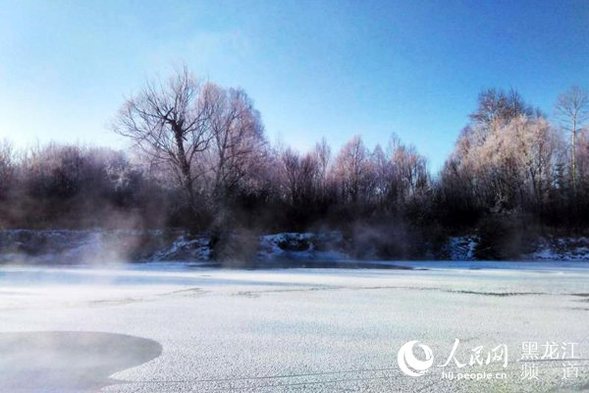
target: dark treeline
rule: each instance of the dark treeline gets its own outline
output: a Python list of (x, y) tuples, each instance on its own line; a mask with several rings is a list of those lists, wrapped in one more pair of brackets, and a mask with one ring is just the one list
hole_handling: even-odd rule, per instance
[(589, 132), (585, 126), (589, 111), (589, 97), (585, 91), (574, 86), (556, 99), (554, 120), (524, 101), (516, 91), (484, 90), (442, 171), (433, 175), (429, 172), (426, 158), (394, 136), (384, 144), (369, 149), (358, 135), (334, 153), (323, 139), (311, 151), (302, 153), (287, 147), (273, 147), (266, 139), (260, 115), (245, 92), (199, 81), (184, 69), (168, 80), (149, 83), (123, 105), (113, 123), (113, 131), (130, 139), (133, 148), (124, 152), (103, 148), (53, 144), (15, 151), (7, 140), (0, 144), (0, 226), (35, 228), (185, 228), (195, 232), (209, 231), (218, 234), (243, 230), (262, 232), (339, 229), (354, 238), (358, 256), (367, 251), (385, 257), (418, 258), (443, 243), (447, 236), (476, 232), (481, 237), (480, 258), (510, 258), (523, 251), (528, 237), (549, 233), (582, 233), (589, 222)]

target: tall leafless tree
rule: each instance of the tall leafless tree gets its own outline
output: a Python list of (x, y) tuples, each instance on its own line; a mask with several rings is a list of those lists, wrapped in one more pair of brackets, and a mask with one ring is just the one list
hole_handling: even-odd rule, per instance
[(196, 180), (204, 174), (204, 170), (196, 165), (198, 156), (208, 148), (213, 137), (211, 122), (214, 107), (211, 103), (212, 86), (198, 82), (187, 69), (183, 68), (166, 81), (148, 82), (142, 90), (123, 105), (114, 123), (113, 129), (119, 134), (130, 138), (133, 142), (153, 163), (165, 165), (171, 169), (186, 195), (190, 208), (197, 214), (197, 199)]
[(578, 86), (572, 86), (569, 90), (560, 95), (557, 100), (555, 107), (556, 114), (561, 122), (563, 129), (571, 133), (571, 177), (574, 191), (576, 192), (577, 186), (577, 164), (576, 160), (577, 152), (577, 139), (579, 130), (583, 127), (584, 123), (589, 119), (589, 93)]

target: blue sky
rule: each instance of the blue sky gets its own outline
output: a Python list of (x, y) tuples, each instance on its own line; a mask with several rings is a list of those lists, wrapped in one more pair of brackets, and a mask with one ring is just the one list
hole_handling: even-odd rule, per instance
[(551, 114), (555, 97), (572, 84), (589, 85), (589, 1), (337, 1), (160, 1), (0, 1), (0, 135), (22, 145), (52, 140), (124, 147), (126, 142), (108, 130), (108, 124), (125, 98), (139, 88), (147, 78), (167, 75), (173, 67), (185, 63), (199, 76), (226, 86), (244, 87), (261, 112), (269, 138), (304, 150), (324, 136), (336, 148), (355, 134), (361, 134), (368, 145), (385, 144), (392, 132), (427, 156), (434, 171), (440, 167), (474, 107), (478, 92), (485, 87), (517, 88), (526, 99)]

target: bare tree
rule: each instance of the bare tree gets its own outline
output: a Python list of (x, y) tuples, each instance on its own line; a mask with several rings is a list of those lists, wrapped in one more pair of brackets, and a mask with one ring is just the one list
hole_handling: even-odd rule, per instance
[(290, 148), (286, 149), (280, 153), (281, 175), (281, 185), (283, 189), (283, 193), (291, 205), (298, 207), (313, 202), (317, 193), (317, 179), (320, 174), (320, 164), (314, 154), (310, 153), (305, 155), (301, 155)]
[(576, 192), (577, 184), (577, 163), (576, 161), (577, 137), (578, 132), (589, 118), (589, 95), (587, 91), (577, 86), (573, 86), (567, 91), (560, 95), (557, 100), (555, 107), (555, 111), (561, 122), (563, 129), (571, 133), (571, 177), (574, 191)]
[(207, 149), (213, 137), (211, 130), (210, 121), (212, 115), (211, 94), (212, 89), (210, 85), (204, 85), (197, 81), (185, 67), (166, 81), (149, 82), (137, 95), (127, 100), (121, 109), (112, 128), (119, 134), (130, 138), (143, 154), (155, 163), (165, 165), (171, 169), (186, 195), (190, 208), (197, 214), (195, 181), (205, 172), (196, 166), (198, 155)]
[(503, 125), (520, 115), (532, 116), (539, 112), (526, 103), (521, 96), (516, 90), (512, 89), (508, 92), (502, 90), (488, 89), (480, 93), (478, 99), (478, 109), (470, 115), (470, 119), (477, 125), (481, 125), (484, 129), (488, 131), (493, 128)]

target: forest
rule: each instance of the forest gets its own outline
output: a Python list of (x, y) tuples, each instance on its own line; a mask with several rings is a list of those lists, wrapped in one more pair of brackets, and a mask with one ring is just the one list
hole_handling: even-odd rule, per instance
[(114, 114), (110, 131), (126, 137), (131, 147), (122, 151), (104, 147), (54, 143), (16, 149), (9, 140), (0, 141), (0, 228), (108, 228), (181, 228), (194, 233), (228, 233), (244, 229), (254, 233), (338, 230), (376, 246), (383, 256), (420, 258), (426, 244), (434, 247), (452, 234), (479, 234), (486, 258), (508, 258), (526, 248), (527, 240), (541, 234), (586, 235), (589, 218), (589, 93), (574, 85), (557, 97), (550, 115), (531, 105), (514, 90), (486, 89), (478, 94), (478, 104), (468, 116), (452, 151), (439, 173), (429, 171), (427, 158), (394, 135), (376, 146), (366, 146), (360, 135), (354, 136), (336, 152), (321, 138), (312, 150), (304, 152), (268, 142), (261, 116), (247, 92), (197, 79), (185, 68), (166, 79), (148, 82)]

